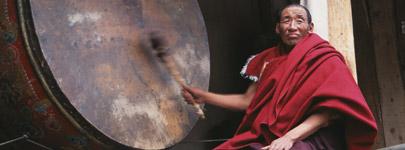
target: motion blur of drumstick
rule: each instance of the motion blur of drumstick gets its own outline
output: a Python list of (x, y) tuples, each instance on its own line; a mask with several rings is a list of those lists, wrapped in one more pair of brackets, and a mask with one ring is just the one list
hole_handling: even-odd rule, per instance
[[(151, 48), (155, 51), (155, 54), (161, 61), (163, 63), (170, 74), (174, 79), (180, 86), (185, 86), (186, 84), (184, 79), (181, 75), (176, 66), (175, 61), (168, 51), (170, 49), (166, 46), (168, 45), (164, 38), (156, 32), (151, 32), (149, 35), (150, 44)], [(203, 111), (200, 105), (194, 101), (190, 104), (198, 111), (196, 112), (201, 118), (205, 119), (205, 116)]]

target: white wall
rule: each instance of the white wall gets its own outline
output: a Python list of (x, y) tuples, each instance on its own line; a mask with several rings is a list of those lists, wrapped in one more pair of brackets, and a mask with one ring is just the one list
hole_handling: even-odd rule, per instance
[(306, 6), (309, 10), (312, 16), (312, 18), (314, 25), (314, 32), (318, 34), (323, 38), (327, 40), (329, 40), (328, 23), (328, 0), (301, 0), (300, 3), (302, 5)]

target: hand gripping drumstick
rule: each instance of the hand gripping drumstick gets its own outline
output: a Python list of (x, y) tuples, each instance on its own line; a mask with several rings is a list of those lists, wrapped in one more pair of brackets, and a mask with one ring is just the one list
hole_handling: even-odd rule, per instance
[[(168, 52), (168, 51), (170, 49), (166, 48), (167, 42), (156, 33), (151, 31), (150, 36), (150, 43), (152, 48), (156, 53), (155, 55), (161, 60), (166, 68), (170, 74), (179, 85), (182, 86), (186, 85), (185, 82), (184, 78), (181, 77), (180, 73), (177, 68), (176, 64), (174, 63), (175, 61)], [(205, 119), (205, 115), (200, 105), (193, 100), (191, 104), (198, 111), (196, 112), (201, 118)]]

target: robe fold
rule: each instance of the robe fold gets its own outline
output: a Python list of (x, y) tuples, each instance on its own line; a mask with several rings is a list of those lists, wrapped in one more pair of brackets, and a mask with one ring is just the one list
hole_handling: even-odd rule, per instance
[(277, 47), (270, 48), (254, 56), (243, 69), (241, 74), (250, 79), (255, 79), (258, 86), (255, 94), (238, 129), (233, 138), (215, 148), (218, 149), (242, 149), (253, 143), (258, 143), (262, 145), (268, 145), (275, 139), (284, 135), (303, 121), (310, 115), (315, 112), (326, 109), (338, 112), (342, 120), (342, 125), (344, 129), (347, 148), (357, 150), (370, 149), (374, 142), (377, 132), (376, 122), (362, 94), (351, 73), (345, 63), (343, 56), (337, 51), (327, 42), (314, 33), (311, 33), (299, 41), (289, 54), (281, 55)]

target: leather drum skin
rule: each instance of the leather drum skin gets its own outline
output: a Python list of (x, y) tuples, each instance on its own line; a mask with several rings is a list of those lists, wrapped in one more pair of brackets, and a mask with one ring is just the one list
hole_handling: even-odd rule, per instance
[(56, 149), (164, 149), (181, 141), (189, 132), (199, 118), (194, 108), (186, 103), (181, 96), (181, 88), (153, 51), (154, 46), (162, 46), (173, 59), (179, 72), (187, 84), (207, 90), (209, 82), (210, 64), (210, 56), (205, 25), (197, 0), (54, 0), (6, 0), (0, 2), (0, 31), (1, 35), (0, 44), (0, 67), (1, 71), (0, 102), (1, 127), (5, 133), (2, 138), (11, 138), (26, 134), (31, 139), (48, 147)]

